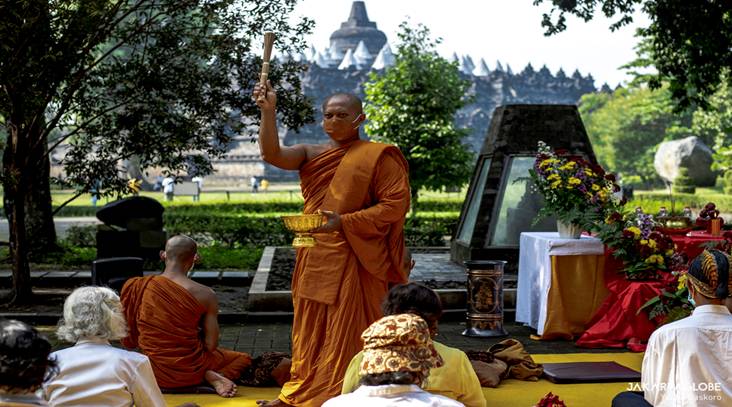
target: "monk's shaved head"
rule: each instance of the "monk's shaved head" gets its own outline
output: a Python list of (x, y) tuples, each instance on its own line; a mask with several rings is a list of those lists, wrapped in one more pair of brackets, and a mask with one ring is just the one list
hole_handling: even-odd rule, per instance
[(362, 113), (363, 109), (362, 102), (360, 98), (354, 94), (350, 93), (336, 93), (326, 97), (322, 105), (322, 110), (325, 111), (327, 106), (330, 101), (335, 100), (341, 101), (345, 102), (350, 109), (357, 113)]
[(177, 235), (172, 237), (166, 242), (165, 251), (166, 259), (170, 261), (185, 261), (194, 257), (197, 252), (197, 243), (190, 237), (183, 235)]

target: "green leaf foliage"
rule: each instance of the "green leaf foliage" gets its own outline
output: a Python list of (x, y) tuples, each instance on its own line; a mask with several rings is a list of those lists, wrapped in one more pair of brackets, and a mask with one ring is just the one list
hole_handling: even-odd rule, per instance
[(691, 113), (675, 113), (670, 93), (666, 87), (656, 90), (652, 90), (645, 87), (630, 88), (619, 88), (610, 94), (600, 93), (584, 95), (580, 101), (579, 110), (596, 154), (601, 164), (609, 171), (617, 173), (624, 184), (634, 183), (644, 187), (660, 186), (660, 179), (657, 175), (653, 166), (654, 154), (660, 142), (689, 136), (692, 119)]
[[(62, 161), (66, 172), (60, 182), (81, 192), (89, 191), (96, 181), (101, 181), (103, 196), (127, 190), (125, 165), (131, 162), (143, 169), (157, 167), (172, 173), (206, 174), (212, 172), (210, 161), (225, 153), (235, 135), (254, 135), (259, 112), (250, 95), (259, 75), (261, 60), (258, 55), (263, 33), (267, 29), (277, 33), (276, 49), (280, 52), (294, 51), (304, 46), (302, 37), (312, 29), (312, 21), (289, 19), (297, 0), (272, 1), (236, 0), (191, 0), (79, 1), (62, 0), (47, 2), (12, 1), (0, 3), (0, 36), (3, 40), (0, 49), (0, 114), (5, 128), (18, 132), (19, 138), (14, 148), (25, 153), (34, 149), (66, 145)], [(282, 122), (293, 130), (312, 120), (313, 106), (301, 95), (299, 75), (305, 67), (295, 62), (280, 64), (274, 61), (270, 77), (280, 96), (278, 107)], [(46, 118), (46, 126), (33, 126), (41, 116)]]
[[(614, 21), (610, 27), (611, 31), (632, 22), (632, 14), (639, 9), (650, 18), (649, 26), (638, 29), (639, 35), (647, 41), (648, 60), (657, 70), (645, 76), (642, 80), (653, 88), (659, 88), (665, 82), (678, 110), (697, 105), (704, 107), (711, 105), (708, 100), (722, 82), (729, 83), (731, 78), (725, 74), (732, 65), (732, 2), (727, 0), (717, 1), (659, 0), (551, 0), (551, 10), (544, 14), (542, 24), (546, 30), (546, 36), (566, 30), (566, 14), (573, 15), (589, 22), (599, 11)], [(534, 5), (539, 5), (549, 0), (534, 0)]]
[(439, 41), (430, 40), (429, 31), (424, 25), (413, 28), (406, 23), (401, 23), (399, 36), (401, 43), (397, 49), (396, 64), (381, 73), (372, 73), (365, 87), (365, 111), (370, 120), (365, 129), (372, 139), (397, 145), (409, 163), (411, 189), (414, 198), (418, 189), (438, 190), (448, 187), (464, 186), (472, 170), (473, 156), (468, 146), (461, 142), (468, 132), (455, 127), (455, 113), (469, 102), (465, 95), (470, 82), (461, 78), (456, 64), (449, 62), (437, 54), (434, 47)]

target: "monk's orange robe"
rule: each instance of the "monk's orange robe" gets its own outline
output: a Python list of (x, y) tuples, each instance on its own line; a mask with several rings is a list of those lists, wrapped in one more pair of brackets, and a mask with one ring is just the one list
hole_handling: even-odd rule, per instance
[(244, 369), (250, 365), (251, 359), (248, 354), (220, 348), (210, 353), (206, 348), (200, 327), (206, 308), (191, 294), (185, 288), (162, 276), (135, 277), (126, 282), (121, 293), (121, 299), (129, 329), (128, 336), (121, 341), (126, 348), (139, 348), (150, 360), (158, 385), (162, 388), (172, 388), (198, 385), (204, 382), (205, 371), (213, 370), (232, 380), (238, 379)]
[(313, 213), (318, 209), (337, 211), (341, 216), (342, 232), (315, 235), (316, 247), (298, 249), (292, 284), (294, 315), (292, 334), (293, 361), (290, 381), (283, 386), (279, 399), (289, 404), (299, 406), (319, 406), (325, 401), (340, 394), (343, 378), (351, 358), (362, 349), (361, 333), (373, 322), (382, 316), (380, 307), (390, 283), (407, 282), (407, 270), (403, 268), (404, 242), (403, 227), (410, 197), (407, 163), (398, 148), (379, 143), (357, 141), (347, 146), (326, 151), (301, 167), (300, 174), (305, 213)]

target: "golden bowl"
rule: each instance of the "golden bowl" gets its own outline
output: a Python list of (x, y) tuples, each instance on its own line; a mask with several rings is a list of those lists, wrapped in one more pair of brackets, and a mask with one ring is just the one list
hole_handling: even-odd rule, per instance
[(678, 216), (669, 216), (667, 217), (659, 217), (658, 220), (664, 227), (671, 229), (680, 229), (687, 228), (691, 226), (691, 221), (688, 217)]
[(303, 214), (299, 215), (293, 215), (281, 216), (287, 229), (295, 232), (292, 247), (313, 247), (316, 243), (310, 232), (312, 230), (323, 225), (325, 222), (325, 216), (318, 214)]

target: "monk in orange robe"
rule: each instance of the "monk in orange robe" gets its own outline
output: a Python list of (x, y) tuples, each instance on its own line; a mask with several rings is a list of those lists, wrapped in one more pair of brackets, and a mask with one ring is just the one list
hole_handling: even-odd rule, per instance
[(316, 247), (298, 249), (292, 284), (294, 315), (292, 331), (292, 356), (291, 379), (283, 387), (277, 400), (259, 403), (271, 406), (319, 406), (328, 399), (338, 395), (350, 358), (362, 349), (361, 332), (381, 316), (380, 306), (390, 284), (407, 281), (403, 227), (409, 204), (410, 193), (407, 164), (398, 147), (360, 140), (358, 127), (365, 120), (360, 99), (352, 94), (334, 94), (323, 103), (323, 126), (330, 139), (326, 144), (280, 146), (276, 128), (275, 108), (276, 95), (269, 82), (266, 87), (256, 86), (253, 97), (261, 110), (260, 147), (263, 159), (280, 168), (299, 171), (304, 202), (304, 214), (322, 213), (328, 221), (315, 231)]
[(169, 239), (161, 256), (165, 263), (165, 271), (160, 275), (134, 278), (125, 283), (121, 293), (121, 300), (129, 327), (129, 335), (121, 341), (126, 348), (139, 348), (149, 358), (158, 384), (163, 389), (201, 385), (206, 381), (213, 386), (218, 394), (224, 397), (233, 397), (236, 393), (236, 386), (233, 381), (239, 378), (243, 370), (251, 364), (251, 358), (247, 354), (218, 347), (219, 326), (217, 321), (218, 305), (215, 293), (210, 288), (190, 280), (187, 275), (198, 259), (196, 242), (186, 236), (179, 235)]

